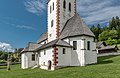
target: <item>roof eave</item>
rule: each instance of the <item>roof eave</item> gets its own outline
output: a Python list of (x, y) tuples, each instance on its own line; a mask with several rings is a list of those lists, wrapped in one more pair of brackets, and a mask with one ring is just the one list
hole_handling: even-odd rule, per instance
[(84, 36), (95, 37), (95, 36), (83, 34), (79, 35), (69, 36), (62, 38), (60, 39), (63, 39), (73, 37)]

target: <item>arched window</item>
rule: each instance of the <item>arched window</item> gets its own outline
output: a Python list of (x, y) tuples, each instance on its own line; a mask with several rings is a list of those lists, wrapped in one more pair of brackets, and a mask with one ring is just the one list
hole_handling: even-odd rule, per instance
[(53, 19), (51, 22), (51, 27), (53, 27), (54, 23)]
[(50, 7), (50, 14), (51, 12), (51, 5)]
[(71, 3), (69, 3), (69, 10), (71, 13)]
[(64, 0), (63, 4), (63, 8), (66, 9), (66, 1)]
[(53, 3), (53, 11), (54, 9), (54, 1)]

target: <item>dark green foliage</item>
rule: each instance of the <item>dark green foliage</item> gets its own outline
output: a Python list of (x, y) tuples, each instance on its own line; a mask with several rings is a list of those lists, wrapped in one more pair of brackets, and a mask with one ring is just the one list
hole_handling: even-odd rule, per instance
[(8, 54), (7, 52), (0, 51), (0, 60), (7, 60)]
[(99, 23), (97, 26), (92, 25), (94, 26), (91, 27), (91, 31), (95, 34), (95, 36), (97, 42), (102, 41), (107, 41), (105, 42), (109, 45), (113, 45), (120, 44), (120, 20), (118, 16), (115, 17), (114, 16), (110, 22), (109, 21), (109, 26), (104, 26), (102, 29)]
[(120, 39), (118, 39), (117, 42), (117, 44), (120, 44)]
[(109, 22), (109, 28), (110, 30), (115, 29), (116, 29), (116, 22), (114, 17), (113, 16), (112, 21)]
[(109, 45), (116, 45), (117, 44), (117, 40), (115, 39), (108, 38), (108, 40), (106, 40), (106, 44)]
[(3, 60), (7, 60), (8, 54), (9, 53), (3, 53), (1, 56), (2, 61)]
[(107, 41), (107, 40), (111, 41), (112, 39), (117, 40), (118, 38), (118, 32), (115, 30), (107, 30), (103, 31), (100, 35), (99, 33), (99, 41)]
[(99, 33), (99, 39), (97, 40), (102, 41), (106, 41), (108, 39), (109, 35), (109, 30), (107, 30), (103, 31), (100, 35)]
[(114, 17), (113, 17), (109, 24), (109, 28), (110, 30), (114, 29), (117, 30), (119, 39), (120, 37), (120, 20), (118, 16)]
[(101, 26), (100, 28), (100, 24), (98, 24), (97, 27), (93, 25), (91, 28), (91, 31), (95, 34), (95, 38), (97, 42), (98, 41), (98, 37), (99, 35), (102, 31)]
[(7, 61), (8, 55), (9, 53), (10, 55), (14, 54), (10, 52), (8, 53), (9, 52), (0, 51), (0, 60), (4, 60)]

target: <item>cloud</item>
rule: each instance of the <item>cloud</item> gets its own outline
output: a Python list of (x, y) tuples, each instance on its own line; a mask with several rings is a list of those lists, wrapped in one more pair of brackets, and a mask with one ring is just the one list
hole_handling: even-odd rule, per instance
[(26, 0), (24, 3), (25, 7), (27, 11), (33, 13), (37, 15), (41, 15), (45, 10), (46, 9), (46, 5), (45, 2), (47, 1), (43, 0)]
[(18, 28), (31, 30), (37, 30), (32, 26), (25, 25), (21, 24), (23, 25), (19, 25), (12, 23), (7, 22), (9, 21), (0, 20), (0, 22), (1, 22), (10, 26), (12, 26)]
[(14, 52), (14, 50), (10, 44), (2, 42), (0, 42), (0, 49), (1, 51), (10, 52)]
[[(119, 16), (120, 18), (120, 9), (119, 11), (120, 5), (120, 0), (77, 0), (77, 13), (84, 19), (87, 24), (92, 24), (101, 23), (105, 23), (109, 22), (110, 19), (115, 16)], [(47, 0), (26, 0), (24, 4), (26, 8), (26, 10), (30, 12), (35, 14), (40, 15), (45, 12), (46, 8), (46, 4), (45, 4)]]
[(77, 0), (77, 12), (81, 15), (79, 16), (83, 16), (82, 17), (86, 22), (88, 24), (102, 23), (106, 23), (109, 22), (110, 19), (115, 16), (119, 16), (120, 18), (120, 9), (119, 11), (120, 5), (120, 1), (118, 0)]
[(36, 29), (30, 26), (22, 25), (18, 25), (15, 27), (25, 29), (37, 30)]

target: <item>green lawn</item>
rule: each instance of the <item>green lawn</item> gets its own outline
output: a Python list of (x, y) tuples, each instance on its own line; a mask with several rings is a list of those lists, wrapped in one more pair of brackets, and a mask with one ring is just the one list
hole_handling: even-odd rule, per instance
[(102, 57), (98, 58), (98, 64), (86, 66), (87, 67), (68, 67), (53, 71), (49, 71), (38, 69), (28, 69), (24, 70), (20, 69), (20, 65), (15, 65), (11, 66), (12, 70), (10, 71), (6, 71), (6, 67), (0, 67), (0, 78), (120, 78), (120, 56), (109, 56), (105, 57)]
[(117, 45), (120, 50), (120, 44), (117, 44)]

